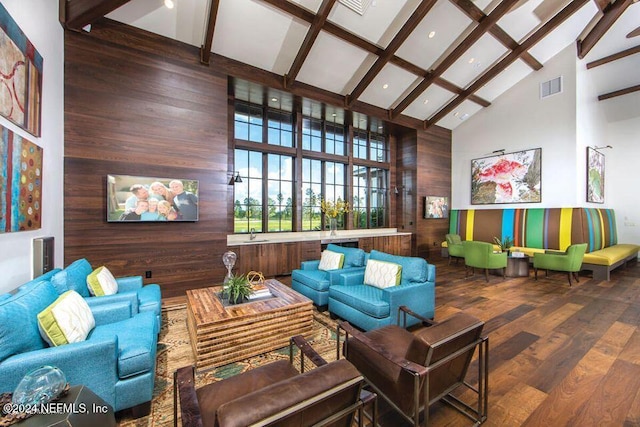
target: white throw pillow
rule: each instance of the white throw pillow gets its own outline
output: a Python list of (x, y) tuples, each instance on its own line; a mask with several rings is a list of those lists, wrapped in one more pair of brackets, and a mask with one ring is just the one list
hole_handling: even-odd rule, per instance
[(105, 266), (101, 266), (88, 275), (86, 280), (89, 291), (92, 296), (99, 296), (112, 295), (118, 293), (118, 283), (112, 274)]
[(61, 295), (50, 305), (37, 315), (40, 332), (42, 337), (46, 341), (52, 346), (57, 346), (75, 342), (80, 342), (85, 340), (89, 333), (95, 326), (95, 320), (90, 308), (82, 296), (75, 291), (71, 290)]
[(399, 285), (401, 278), (402, 266), (395, 263), (369, 259), (365, 271), (364, 282), (365, 284), (380, 288), (385, 288)]
[(344, 254), (326, 250), (322, 252), (321, 259), (319, 264), (318, 269), (326, 271), (329, 270), (341, 269), (343, 265), (344, 261)]

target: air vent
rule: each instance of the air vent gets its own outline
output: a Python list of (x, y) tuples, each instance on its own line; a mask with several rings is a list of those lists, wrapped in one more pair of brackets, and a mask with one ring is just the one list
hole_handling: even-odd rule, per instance
[(342, 4), (353, 11), (363, 16), (367, 9), (370, 5), (372, 0), (337, 0)]
[(540, 98), (543, 99), (548, 97), (562, 92), (563, 88), (562, 76), (557, 77), (548, 81), (540, 83)]

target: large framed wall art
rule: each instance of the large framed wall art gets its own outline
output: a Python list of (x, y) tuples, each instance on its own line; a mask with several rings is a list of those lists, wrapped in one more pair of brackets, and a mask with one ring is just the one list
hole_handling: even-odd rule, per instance
[(475, 205), (484, 204), (523, 203), (541, 203), (541, 147), (517, 152), (500, 154), (471, 160), (471, 203)]
[(597, 150), (587, 146), (587, 202), (598, 203), (604, 203), (604, 187), (605, 165), (605, 156)]
[(41, 109), (43, 58), (15, 22), (0, 2), (0, 114), (36, 137), (41, 135)]
[(43, 153), (42, 148), (16, 134), (7, 128), (0, 126), (1, 137), (0, 142), (0, 233), (33, 230), (41, 228), (42, 169)]

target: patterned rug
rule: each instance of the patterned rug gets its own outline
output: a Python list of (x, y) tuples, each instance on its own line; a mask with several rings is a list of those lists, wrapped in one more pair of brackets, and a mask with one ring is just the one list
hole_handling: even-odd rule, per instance
[[(192, 351), (186, 323), (186, 305), (177, 305), (171, 307), (163, 308), (163, 319), (158, 346), (155, 386), (150, 415), (139, 419), (123, 418), (118, 420), (118, 426), (135, 427), (165, 427), (173, 426), (173, 374), (176, 369), (185, 366), (193, 365), (195, 360)], [(207, 368), (196, 371), (196, 387), (221, 380), (279, 359), (289, 360), (289, 349), (287, 347), (238, 362), (216, 368)], [(326, 361), (332, 361), (336, 359), (336, 338), (335, 331), (336, 323), (327, 314), (314, 311), (313, 333), (310, 342), (313, 347)], [(296, 351), (296, 367), (299, 367), (299, 355)], [(313, 363), (307, 362), (304, 367), (310, 368)]]

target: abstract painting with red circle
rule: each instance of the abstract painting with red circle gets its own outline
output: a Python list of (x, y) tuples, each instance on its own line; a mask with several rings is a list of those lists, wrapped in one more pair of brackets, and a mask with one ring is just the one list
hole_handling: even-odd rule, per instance
[(0, 126), (1, 137), (0, 142), (0, 233), (33, 230), (41, 228), (42, 207), (41, 203), (42, 191), (42, 171), (43, 149), (35, 144), (23, 138), (5, 127)]

